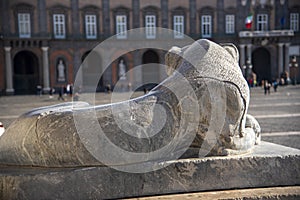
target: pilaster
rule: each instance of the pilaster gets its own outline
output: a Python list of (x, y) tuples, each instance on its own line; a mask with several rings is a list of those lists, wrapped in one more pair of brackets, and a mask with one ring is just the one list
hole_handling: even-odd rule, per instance
[(133, 16), (133, 28), (139, 28), (140, 26), (140, 0), (132, 0), (132, 4)]
[(102, 0), (102, 12), (103, 26), (103, 30), (105, 37), (108, 37), (110, 34), (110, 7), (109, 0)]
[(190, 26), (189, 24), (190, 29), (190, 33), (188, 34), (193, 35), (197, 34), (196, 33), (196, 26), (197, 28), (196, 21), (196, 0), (190, 0), (189, 3), (189, 8), (190, 14), (189, 16), (190, 20), (189, 18)]
[(72, 14), (72, 27), (73, 37), (75, 38), (79, 38), (80, 36), (79, 19), (79, 15), (78, 0), (71, 0)]
[(162, 27), (164, 28), (168, 28), (168, 19), (169, 21), (168, 17), (169, 13), (168, 15), (168, 0), (161, 0), (161, 9), (162, 23)]
[(47, 36), (47, 18), (46, 5), (45, 0), (38, 0), (38, 23), (39, 31), (41, 36)]

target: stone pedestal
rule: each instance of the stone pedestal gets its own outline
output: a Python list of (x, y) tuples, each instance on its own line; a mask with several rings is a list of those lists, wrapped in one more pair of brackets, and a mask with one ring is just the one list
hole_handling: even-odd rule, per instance
[[(253, 153), (243, 155), (226, 157), (213, 157), (197, 159), (186, 159), (171, 161), (171, 165), (153, 172), (136, 174), (117, 171), (111, 168), (94, 166), (81, 168), (39, 168), (11, 166), (0, 166), (0, 199), (99, 199), (118, 198), (180, 193), (202, 191), (273, 187), (278, 186), (291, 186), (300, 184), (300, 150), (265, 142), (260, 145), (255, 147)], [(162, 165), (167, 164), (163, 162)]]

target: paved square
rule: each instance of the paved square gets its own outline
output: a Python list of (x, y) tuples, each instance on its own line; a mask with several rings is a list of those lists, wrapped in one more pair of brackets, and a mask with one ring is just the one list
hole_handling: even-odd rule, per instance
[[(264, 95), (264, 90), (260, 87), (251, 88), (251, 93), (249, 111), (248, 113), (256, 117), (262, 129), (262, 140), (300, 149), (300, 85), (294, 86), (290, 85), (290, 86), (279, 87), (276, 93), (272, 89), (270, 94)], [(20, 115), (34, 108), (61, 103), (64, 102), (57, 100), (59, 94), (55, 94), (53, 98), (49, 98), (49, 95), (35, 96), (36, 95), (13, 96), (0, 96), (0, 120), (4, 125), (7, 128), (11, 122), (17, 118)], [(99, 105), (109, 103), (111, 102), (111, 94), (103, 93), (96, 93), (95, 98), (95, 104)], [(125, 97), (126, 93), (119, 93), (113, 96), (121, 99)], [(71, 97), (65, 95), (65, 101), (72, 101)], [(138, 96), (143, 95), (143, 92), (138, 92), (133, 95)]]

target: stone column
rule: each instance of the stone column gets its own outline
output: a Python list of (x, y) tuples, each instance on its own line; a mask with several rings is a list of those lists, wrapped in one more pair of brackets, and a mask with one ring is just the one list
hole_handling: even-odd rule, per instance
[(71, 17), (72, 21), (72, 30), (73, 38), (79, 38), (80, 36), (80, 34), (79, 29), (80, 31), (79, 23), (80, 19), (79, 21), (79, 15), (78, 0), (73, 0), (71, 1), (72, 15)]
[(252, 63), (251, 58), (252, 48), (252, 44), (247, 44), (247, 58), (250, 62), (251, 63)]
[(5, 51), (5, 55), (6, 69), (6, 93), (8, 94), (12, 94), (14, 93), (13, 82), (12, 64), (11, 59), (12, 59), (11, 56), (11, 47), (4, 47)]
[(42, 59), (43, 57), (43, 88), (44, 86), (43, 91), (45, 92), (49, 92), (50, 88), (49, 71), (49, 66), (48, 51), (49, 47), (43, 47), (41, 48), (43, 52)]
[(240, 64), (241, 69), (245, 64), (245, 45), (244, 44), (240, 44), (239, 46), (240, 50), (240, 60), (239, 58)]
[(290, 60), (289, 53), (289, 49), (290, 43), (285, 43), (285, 55), (284, 70), (288, 72), (289, 72), (289, 64)]
[(278, 76), (280, 76), (280, 75), (285, 69), (283, 63), (283, 43), (278, 43)]

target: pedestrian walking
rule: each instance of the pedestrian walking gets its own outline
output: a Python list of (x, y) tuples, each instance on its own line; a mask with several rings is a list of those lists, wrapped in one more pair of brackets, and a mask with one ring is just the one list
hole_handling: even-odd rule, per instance
[(64, 97), (63, 97), (65, 89), (64, 85), (63, 87), (62, 85), (61, 87), (58, 94), (59, 96), (58, 95), (58, 100), (62, 100), (65, 101)]
[(279, 83), (278, 84), (277, 80), (274, 80), (273, 84), (274, 92), (277, 92), (277, 88)]
[(55, 89), (54, 88), (50, 88), (49, 94), (49, 98), (53, 98), (53, 94), (55, 93)]
[(264, 80), (264, 94), (267, 95), (265, 94), (270, 94), (270, 90), (271, 84), (266, 80)]
[(71, 85), (72, 84), (67, 84), (66, 89), (66, 94), (69, 95), (70, 95)]
[(70, 94), (71, 98), (73, 95), (73, 91), (74, 87), (73, 84), (70, 84)]
[(42, 86), (41, 85), (37, 85), (36, 87), (37, 95), (40, 96), (42, 95)]

